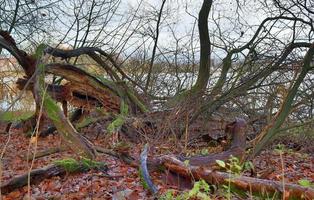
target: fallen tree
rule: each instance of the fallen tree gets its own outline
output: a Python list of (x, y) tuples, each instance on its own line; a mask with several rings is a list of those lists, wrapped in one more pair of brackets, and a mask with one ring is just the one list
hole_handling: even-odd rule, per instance
[[(236, 157), (241, 160), (245, 157), (246, 141), (246, 125), (245, 121), (241, 119), (237, 119), (236, 121), (226, 126), (226, 130), (232, 135), (232, 140), (230, 149), (217, 154), (202, 156), (197, 156), (182, 158), (183, 157), (178, 158), (172, 155), (167, 155), (151, 160), (150, 164), (152, 169), (161, 169), (156, 165), (163, 166), (172, 173), (166, 176), (173, 176), (175, 174), (180, 176), (175, 176), (177, 180), (184, 182), (188, 181), (192, 182), (198, 180), (205, 180), (207, 183), (215, 185), (225, 185), (242, 191), (246, 191), (251, 195), (266, 197), (273, 196), (278, 194), (282, 195), (284, 199), (305, 199), (310, 200), (314, 198), (314, 189), (294, 184), (280, 182), (244, 176), (238, 174), (234, 174), (232, 171), (226, 172), (219, 171), (220, 167), (217, 165), (217, 161), (227, 162), (232, 157)], [(144, 173), (143, 177), (150, 190), (154, 192), (156, 187), (152, 182), (148, 174), (148, 170), (143, 170), (142, 173)], [(146, 145), (140, 159), (144, 161), (147, 154), (147, 147)], [(148, 169), (142, 165), (146, 162), (141, 161), (141, 169)]]
[[(18, 81), (19, 88), (31, 90), (36, 101), (36, 111), (33, 122), (40, 118), (42, 105), (45, 115), (51, 120), (63, 139), (70, 148), (81, 156), (91, 158), (95, 156), (93, 146), (86, 138), (82, 137), (67, 118), (67, 104), (86, 109), (93, 107), (101, 107), (107, 112), (114, 116), (107, 129), (112, 133), (126, 128), (125, 132), (129, 132), (129, 127), (135, 130), (139, 127), (128, 118), (134, 114), (147, 112), (148, 110), (142, 98), (124, 81), (125, 79), (142, 89), (138, 84), (128, 77), (110, 55), (98, 48), (92, 47), (84, 47), (72, 50), (61, 50), (41, 44), (34, 55), (30, 55), (18, 48), (13, 38), (6, 32), (0, 31), (0, 46), (10, 52), (17, 60), (25, 72), (25, 78)], [(293, 42), (285, 47), (281, 55), (267, 66), (256, 73), (248, 74), (249, 79), (244, 82), (238, 81), (239, 77), (235, 78), (232, 87), (223, 85), (227, 79), (228, 71), (232, 69), (232, 58), (246, 50), (253, 51), (253, 46), (257, 45), (258, 36), (266, 23), (286, 18), (282, 16), (268, 18), (263, 21), (251, 39), (241, 47), (227, 50), (227, 55), (223, 60), (221, 74), (209, 95), (205, 94), (209, 78), (210, 65), (209, 61), (211, 44), (209, 40), (207, 21), (212, 4), (211, 0), (204, 0), (199, 16), (199, 26), (201, 42), (201, 53), (199, 75), (196, 83), (191, 90), (178, 94), (169, 104), (172, 112), (158, 123), (148, 122), (144, 127), (157, 127), (159, 133), (163, 132), (166, 138), (172, 130), (178, 138), (182, 138), (184, 129), (194, 121), (201, 114), (206, 112), (209, 116), (225, 103), (244, 94), (259, 81), (264, 79), (280, 68), (282, 64), (293, 50), (299, 48), (309, 48), (305, 58), (303, 67), (300, 74), (279, 111), (275, 122), (266, 127), (259, 140), (260, 144), (254, 153), (258, 153), (273, 136), (275, 132), (285, 120), (288, 115), (297, 90), (304, 78), (311, 69), (309, 65), (310, 61), (313, 57), (313, 44), (302, 42), (297, 43)], [(200, 174), (209, 174), (213, 176), (212, 171), (201, 171), (206, 167), (212, 167), (218, 159), (225, 161), (232, 155), (242, 160), (245, 154), (246, 147), (245, 142), (245, 126), (243, 120), (237, 120), (233, 126), (231, 147), (227, 150), (214, 155), (189, 157), (178, 160), (174, 157), (163, 157), (158, 161), (171, 170), (182, 175), (187, 171), (194, 170), (195, 175)], [(48, 55), (64, 59), (75, 58), (82, 55), (87, 55), (106, 71), (111, 81), (90, 74), (74, 65), (61, 63), (49, 63), (49, 59), (42, 59)], [(49, 73), (67, 81), (67, 83), (45, 83), (45, 76)], [(187, 160), (192, 167), (191, 169), (182, 168), (180, 161)], [(222, 171), (219, 183), (224, 183), (225, 177)], [(63, 111), (57, 106), (56, 102), (61, 102), (63, 106)], [(256, 191), (265, 189), (265, 186), (257, 187)], [(275, 186), (267, 190), (272, 192), (277, 189)], [(300, 194), (292, 186), (293, 194)], [(167, 123), (168, 127), (163, 127), (163, 123)], [(111, 66), (107, 65), (107, 61), (111, 62)], [(209, 181), (206, 177), (199, 177)], [(253, 180), (247, 180), (250, 184)], [(248, 189), (246, 186), (241, 189)], [(136, 134), (134, 138), (138, 139)]]
[[(97, 78), (78, 68), (72, 65), (66, 64), (47, 64), (47, 59), (44, 59), (46, 49), (50, 49), (45, 45), (39, 45), (34, 55), (29, 55), (17, 47), (15, 41), (7, 32), (0, 31), (0, 46), (9, 51), (17, 60), (22, 67), (26, 76), (25, 80), (18, 80), (19, 88), (22, 89), (27, 88), (32, 90), (36, 105), (36, 110), (35, 114), (31, 119), (34, 128), (36, 124), (42, 124), (38, 120), (42, 121), (43, 117), (48, 117), (53, 123), (65, 142), (73, 151), (79, 155), (89, 158), (93, 158), (94, 156), (92, 144), (78, 133), (66, 116), (67, 114), (67, 102), (71, 103), (72, 105), (85, 108), (89, 107), (101, 106), (107, 112), (117, 116), (107, 128), (112, 132), (120, 129), (124, 122), (126, 116), (131, 111), (132, 113), (137, 111), (144, 112), (146, 111), (144, 104), (140, 102), (134, 92), (124, 86), (122, 87), (118, 84), (108, 81), (103, 78)], [(51, 73), (66, 79), (70, 83), (63, 85), (51, 85), (46, 86), (45, 77), (45, 73)], [(57, 105), (55, 101), (63, 102), (63, 113)], [(94, 105), (90, 105), (89, 99), (94, 100)], [(44, 116), (41, 111), (44, 110)]]
[(259, 196), (266, 196), (273, 195), (279, 192), (282, 196), (284, 193), (284, 199), (305, 199), (310, 200), (314, 198), (314, 190), (308, 187), (304, 187), (299, 185), (286, 183), (283, 186), (283, 183), (278, 181), (274, 181), (242, 176), (231, 175), (230, 173), (222, 172), (215, 170), (211, 170), (210, 168), (202, 166), (196, 166), (190, 165), (188, 166), (183, 162), (172, 156), (163, 156), (161, 159), (162, 163), (166, 168), (172, 172), (176, 173), (191, 180), (198, 180), (202, 179), (211, 184), (220, 185), (229, 185), (234, 187), (243, 191), (247, 191)]

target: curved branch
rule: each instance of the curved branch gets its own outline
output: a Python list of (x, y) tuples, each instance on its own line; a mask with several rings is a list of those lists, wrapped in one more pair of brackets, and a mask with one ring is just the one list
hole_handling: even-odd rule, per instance
[[(83, 55), (85, 54), (89, 56), (93, 59), (110, 74), (111, 74), (112, 70), (108, 70), (108, 66), (104, 65), (103, 66), (104, 62), (98, 62), (101, 61), (97, 58), (96, 60), (95, 54), (96, 52), (108, 59), (110, 62), (117, 70), (121, 75), (123, 80), (123, 78), (125, 78), (133, 84), (137, 86), (142, 90), (144, 91), (144, 88), (139, 85), (133, 80), (128, 76), (127, 76), (117, 63), (114, 60), (111, 55), (107, 53), (101, 49), (96, 47), (81, 47), (76, 49), (70, 50), (64, 50), (51, 47), (49, 47), (44, 51), (47, 53), (56, 57), (60, 57), (61, 58), (66, 59)], [(113, 77), (117, 78), (117, 75)]]
[(146, 144), (143, 151), (140, 156), (140, 165), (141, 173), (145, 182), (152, 193), (155, 194), (159, 191), (153, 183), (149, 174), (147, 166), (147, 159), (148, 149), (148, 145)]
[(22, 67), (25, 72), (26, 75), (30, 78), (33, 74), (35, 71), (35, 69), (36, 59), (32, 58), (32, 57), (27, 55), (24, 51), (20, 50), (16, 45), (15, 41), (10, 35), (8, 32), (0, 30), (0, 48), (2, 47), (8, 51), (16, 58), (18, 62)]
[(268, 76), (275, 71), (278, 70), (282, 63), (289, 55), (295, 48), (307, 47), (307, 48), (311, 46), (311, 43), (301, 42), (299, 43), (295, 43), (289, 44), (281, 55), (280, 58), (269, 67), (264, 69), (260, 72), (246, 81), (233, 88), (232, 88), (227, 91), (223, 93), (218, 97), (214, 99), (210, 100), (195, 112), (190, 121), (194, 121), (201, 113), (205, 112), (209, 115), (217, 109), (226, 102), (231, 99), (241, 95), (246, 91), (259, 80)]

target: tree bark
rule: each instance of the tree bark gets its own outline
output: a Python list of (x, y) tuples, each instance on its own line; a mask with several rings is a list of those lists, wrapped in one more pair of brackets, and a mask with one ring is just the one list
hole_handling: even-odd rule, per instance
[(197, 92), (204, 90), (207, 86), (209, 78), (210, 72), (210, 57), (211, 45), (209, 37), (208, 28), (208, 18), (209, 14), (213, 1), (211, 0), (204, 0), (200, 11), (199, 14), (198, 24), (200, 41), (200, 62), (198, 75), (197, 80), (194, 86), (193, 85), (193, 90)]
[(45, 88), (45, 66), (42, 62), (43, 52), (46, 45), (39, 45), (36, 51), (36, 57), (38, 61), (37, 70), (35, 77), (35, 83), (34, 88), (35, 100), (38, 105), (42, 105), (45, 113), (55, 126), (63, 139), (68, 146), (76, 153), (80, 156), (85, 157), (91, 159), (95, 158), (95, 153), (92, 144), (88, 140), (78, 133), (69, 121), (53, 99), (46, 93)]
[[(65, 174), (67, 172), (62, 167), (54, 165), (52, 165), (39, 169), (32, 170), (30, 173), (30, 180), (31, 184), (37, 184), (44, 180), (44, 179), (49, 178), (55, 176), (60, 176)], [(26, 185), (27, 185), (28, 179), (28, 173), (25, 173), (25, 174), (15, 177), (1, 185), (1, 194), (6, 194), (11, 192), (16, 189), (20, 188)]]

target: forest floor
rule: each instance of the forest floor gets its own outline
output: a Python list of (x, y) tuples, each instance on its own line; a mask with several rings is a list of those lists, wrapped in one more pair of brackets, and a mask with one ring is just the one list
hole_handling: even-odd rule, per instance
[[(36, 185), (31, 185), (31, 193), (32, 199), (66, 199), (71, 200), (78, 199), (115, 199), (119, 200), (128, 199), (155, 199), (143, 186), (139, 176), (139, 170), (128, 165), (119, 159), (102, 154), (99, 154), (96, 160), (104, 162), (108, 165), (108, 170), (106, 174), (100, 171), (93, 170), (82, 173), (70, 174), (63, 177), (54, 177), (47, 179)], [(272, 180), (282, 180), (282, 175), (284, 171), (285, 181), (298, 184), (299, 180), (308, 180), (314, 184), (314, 150), (313, 143), (308, 141), (296, 142), (286, 138), (281, 140), (281, 145), (274, 144), (269, 147), (253, 160), (255, 171), (252, 176)], [(1, 184), (18, 175), (26, 173), (30, 168), (30, 163), (25, 160), (29, 148), (34, 152), (34, 147), (37, 141), (37, 153), (55, 147), (59, 147), (61, 143), (61, 138), (57, 135), (51, 135), (44, 138), (40, 138), (36, 141), (32, 140), (19, 130), (13, 129), (10, 135), (4, 134), (0, 134), (1, 151), (9, 138), (3, 159), (2, 174)], [(69, 151), (65, 151), (36, 159), (31, 169), (41, 168), (48, 165), (59, 159), (69, 158), (73, 157), (73, 153)], [(160, 193), (165, 193), (170, 189), (178, 190), (183, 189), (166, 183), (166, 179), (163, 174), (153, 173), (152, 176), (154, 182), (158, 187)], [(28, 185), (15, 190), (8, 194), (2, 196), (3, 200), (27, 199)], [(100, 137), (96, 140), (97, 130), (90, 130), (84, 135), (97, 145), (101, 146), (108, 143), (108, 138)], [(167, 154), (174, 152), (174, 146), (169, 142), (158, 142), (163, 145), (153, 147), (160, 150), (155, 152), (157, 154), (149, 156), (158, 156), (158, 154)], [(140, 152), (143, 148), (143, 144), (133, 144), (130, 154), (136, 158), (139, 158)], [(225, 195), (222, 189), (212, 193), (212, 199), (225, 199)], [(276, 151), (276, 149), (281, 149), (281, 151)], [(247, 176), (250, 172), (245, 172)], [(284, 167), (282, 170), (282, 162)]]

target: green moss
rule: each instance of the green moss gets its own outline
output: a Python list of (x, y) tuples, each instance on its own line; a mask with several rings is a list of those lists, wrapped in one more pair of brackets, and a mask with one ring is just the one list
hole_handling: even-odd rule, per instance
[(143, 172), (141, 168), (139, 168), (139, 173), (138, 171), (139, 175), (141, 184), (142, 185), (144, 189), (148, 190), (149, 188), (145, 180), (144, 181)]
[(144, 113), (149, 111), (147, 107), (141, 102), (131, 90), (127, 90), (127, 94), (130, 99), (138, 106), (140, 110)]
[(120, 113), (115, 120), (108, 125), (107, 130), (109, 133), (113, 133), (114, 132), (123, 125), (125, 121), (125, 117), (127, 116), (128, 112), (128, 106), (122, 99), (120, 109)]
[(37, 46), (34, 57), (37, 59), (39, 59), (43, 56), (45, 48), (48, 46), (44, 44), (41, 44)]
[(99, 80), (107, 86), (112, 89), (121, 97), (125, 96), (129, 96), (127, 97), (143, 112), (147, 112), (149, 111), (147, 107), (138, 99), (131, 89), (128, 88), (127, 85), (125, 85), (127, 89), (125, 91), (120, 89), (116, 84), (117, 83), (108, 80), (103, 77), (99, 76), (96, 76), (98, 79)]
[(99, 120), (100, 118), (89, 117), (85, 117), (83, 120), (75, 125), (75, 128), (78, 129), (85, 127)]
[(112, 133), (116, 131), (117, 129), (123, 125), (125, 121), (124, 117), (119, 115), (113, 122), (108, 125), (107, 130), (109, 133)]
[(80, 170), (87, 171), (93, 169), (99, 169), (105, 167), (105, 164), (100, 162), (98, 162), (85, 158), (83, 158), (79, 161), (76, 160), (72, 158), (68, 158), (66, 159), (54, 161), (54, 164), (63, 168), (69, 173), (71, 173), (76, 172)]
[(81, 162), (84, 167), (84, 168), (89, 169), (97, 169), (105, 167), (105, 164), (101, 162), (94, 161), (90, 159), (86, 158), (82, 158)]
[(54, 161), (54, 164), (63, 168), (68, 172), (71, 173), (78, 171), (80, 169), (80, 165), (78, 161), (72, 158), (68, 158), (66, 159)]
[(47, 95), (43, 96), (44, 100), (44, 106), (47, 114), (50, 119), (55, 123), (60, 123), (61, 121), (59, 114), (61, 111), (61, 110), (51, 97), (46, 94)]
[(35, 112), (29, 111), (9, 111), (7, 112), (1, 112), (0, 115), (0, 121), (9, 122), (18, 122), (26, 120), (32, 117), (34, 113)]

